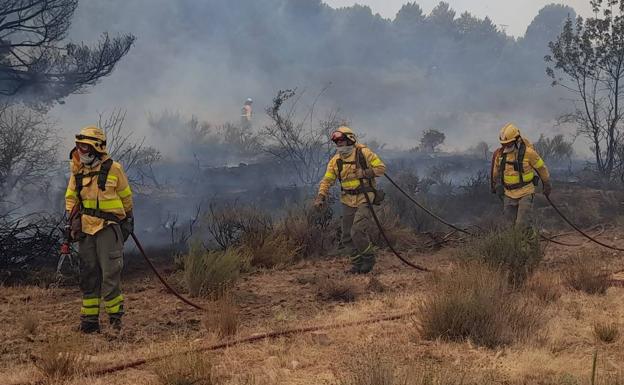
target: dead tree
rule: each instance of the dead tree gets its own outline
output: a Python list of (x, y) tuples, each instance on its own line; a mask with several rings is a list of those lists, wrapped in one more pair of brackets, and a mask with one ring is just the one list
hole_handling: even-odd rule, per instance
[(28, 187), (41, 187), (50, 175), (56, 171), (57, 157), (57, 140), (52, 126), (41, 113), (21, 106), (13, 106), (1, 105), (0, 110), (0, 196), (9, 197), (13, 191)]
[(110, 74), (119, 60), (129, 51), (135, 39), (133, 35), (123, 35), (112, 39), (105, 32), (96, 46), (92, 47), (83, 44), (67, 43), (63, 44), (73, 16), (78, 4), (78, 0), (0, 0), (0, 95), (10, 96), (14, 99), (45, 104), (64, 97), (72, 93), (80, 92), (95, 84), (102, 78)]
[[(318, 182), (324, 170), (325, 165), (334, 150), (329, 139), (332, 132), (345, 122), (339, 119), (337, 111), (331, 112), (326, 119), (318, 123), (314, 121), (315, 109), (316, 102), (325, 90), (325, 88), (318, 96), (301, 121), (296, 122), (296, 109), (301, 97), (292, 98), (296, 95), (295, 90), (280, 90), (273, 101), (273, 105), (265, 110), (271, 120), (271, 124), (265, 127), (261, 134), (268, 139), (265, 151), (277, 158), (286, 162), (296, 174), (300, 182), (305, 185), (311, 185)], [(288, 109), (284, 111), (285, 103), (290, 100), (292, 101)]]
[(107, 116), (100, 115), (98, 125), (106, 132), (107, 140), (107, 149), (110, 156), (123, 165), (130, 181), (135, 186), (142, 187), (153, 186), (157, 188), (161, 188), (153, 170), (153, 165), (162, 159), (159, 151), (152, 147), (145, 144), (145, 137), (138, 141), (134, 139), (131, 131), (125, 129), (124, 125), (126, 114), (125, 110), (115, 110)]

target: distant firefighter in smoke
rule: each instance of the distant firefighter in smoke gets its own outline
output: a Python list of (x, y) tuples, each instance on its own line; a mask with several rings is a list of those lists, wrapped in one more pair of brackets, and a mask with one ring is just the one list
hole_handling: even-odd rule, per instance
[(530, 142), (521, 136), (519, 129), (511, 123), (503, 127), (500, 132), (499, 139), (502, 147), (494, 152), (492, 162), (491, 183), (492, 193), (496, 193), (504, 202), (504, 216), (508, 223), (516, 226), (533, 227), (532, 213), (535, 188), (541, 178), (543, 185), (543, 193), (548, 197), (552, 189), (548, 169), (540, 156), (535, 150)]
[(251, 98), (247, 98), (242, 108), (241, 109), (241, 128), (244, 130), (250, 130), (252, 121), (253, 109), (252, 107), (253, 101)]
[(314, 203), (316, 207), (323, 207), (326, 203), (330, 188), (338, 178), (341, 189), (342, 217), (342, 237), (339, 248), (342, 253), (351, 256), (352, 266), (348, 273), (365, 274), (371, 271), (375, 263), (375, 255), (374, 248), (371, 238), (371, 233), (375, 228), (365, 193), (373, 204), (379, 204), (383, 198), (383, 192), (376, 189), (375, 178), (385, 175), (385, 165), (377, 155), (366, 146), (357, 142), (354, 132), (348, 127), (342, 126), (332, 133), (331, 139), (337, 147), (337, 153), (330, 160), (325, 174), (320, 184), (318, 195)]
[(80, 286), (82, 293), (82, 300), (80, 330), (85, 333), (99, 332), (100, 328), (99, 322), (100, 302), (102, 297), (112, 328), (117, 331), (121, 330), (121, 320), (124, 313), (124, 298), (121, 292), (120, 283), (123, 260), (123, 245), (133, 230), (134, 225), (132, 192), (126, 175), (121, 165), (111, 159), (106, 150), (106, 136), (101, 128), (90, 126), (82, 129), (76, 137), (76, 147), (70, 152), (71, 166), (71, 173), (65, 198), (69, 221), (71, 240), (78, 242), (80, 266)]

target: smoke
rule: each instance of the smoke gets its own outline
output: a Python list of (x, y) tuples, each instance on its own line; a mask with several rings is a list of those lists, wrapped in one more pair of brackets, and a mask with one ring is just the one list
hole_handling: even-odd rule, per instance
[(424, 130), (434, 128), (447, 133), (447, 149), (466, 148), (481, 140), (494, 144), (499, 126), (513, 120), (532, 138), (544, 131), (553, 131), (554, 119), (566, 109), (558, 90), (550, 87), (544, 72), (543, 56), (547, 53), (547, 44), (571, 9), (562, 7), (553, 18), (537, 22), (550, 24), (552, 28), (534, 37), (516, 40), (497, 30), (491, 21), (467, 17), (459, 24), (460, 15), (455, 14), (455, 25), (445, 19), (453, 11), (436, 8), (429, 14), (401, 26), (394, 20), (384, 19), (361, 6), (336, 10), (316, 0), (203, 1), (197, 0), (168, 1), (164, 0), (113, 0), (104, 2), (80, 2), (70, 34), (72, 40), (93, 41), (102, 31), (131, 33), (137, 36), (136, 45), (111, 76), (86, 94), (71, 96), (53, 111), (69, 133), (96, 121), (98, 113), (120, 108), (128, 109), (127, 123), (141, 136), (146, 136), (149, 142), (155, 134), (148, 129), (147, 116), (169, 110), (215, 124), (239, 120), (241, 103), (248, 97), (254, 98), (254, 127), (260, 127), (266, 122), (263, 112), (278, 89), (297, 87), (313, 93), (331, 83), (319, 106), (328, 109), (338, 108), (358, 132), (394, 146), (413, 147)]

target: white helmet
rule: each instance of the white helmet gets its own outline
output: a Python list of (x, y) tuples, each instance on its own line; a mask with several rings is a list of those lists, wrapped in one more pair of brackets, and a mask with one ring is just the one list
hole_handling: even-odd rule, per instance
[(253, 102), (252, 98), (247, 98), (246, 101), (247, 105), (248, 104), (254, 103)]

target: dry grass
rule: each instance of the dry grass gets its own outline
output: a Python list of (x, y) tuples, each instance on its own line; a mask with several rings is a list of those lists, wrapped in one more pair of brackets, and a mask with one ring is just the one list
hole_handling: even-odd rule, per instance
[(389, 356), (383, 353), (380, 347), (369, 347), (361, 350), (351, 362), (347, 363), (347, 371), (340, 380), (339, 385), (398, 385), (400, 384), (397, 372)]
[(39, 319), (34, 313), (30, 312), (25, 314), (21, 320), (21, 325), (25, 336), (30, 337), (35, 336), (37, 333), (39, 325)]
[(510, 281), (516, 285), (521, 285), (538, 266), (543, 258), (544, 251), (540, 246), (538, 237), (526, 231), (515, 228), (511, 228), (503, 231), (498, 231), (492, 232), (481, 238), (474, 238), (472, 242), (466, 246), (460, 256), (464, 259), (480, 261), (485, 263), (496, 269), (504, 269), (508, 274)]
[(191, 353), (180, 353), (174, 354), (170, 357), (152, 364), (152, 369), (158, 379), (160, 384), (165, 385), (212, 385), (218, 383), (213, 376), (213, 361), (206, 353), (195, 352)]
[(598, 261), (592, 256), (577, 256), (571, 260), (569, 265), (564, 274), (564, 282), (570, 287), (575, 290), (584, 292), (593, 295), (604, 295), (610, 286), (610, 280), (609, 273), (604, 270)]
[(45, 345), (40, 352), (32, 357), (34, 365), (42, 374), (46, 383), (55, 384), (70, 380), (81, 374), (85, 374), (89, 363), (86, 357), (77, 346), (79, 342), (71, 338), (57, 338)]
[(326, 301), (351, 302), (355, 301), (357, 297), (357, 289), (354, 283), (350, 281), (342, 279), (323, 278), (318, 281), (317, 288), (317, 293), (320, 298)]
[(560, 299), (563, 293), (563, 289), (561, 285), (561, 278), (557, 275), (540, 272), (530, 277), (526, 283), (525, 290), (529, 293), (531, 293), (544, 303), (553, 303)]
[(309, 258), (322, 255), (327, 248), (331, 247), (335, 235), (331, 228), (338, 225), (333, 221), (333, 212), (329, 206), (319, 210), (309, 206), (303, 206), (301, 205), (288, 208), (285, 215), (276, 226), (276, 230), (279, 234), (283, 234), (292, 242), (299, 247), (299, 255), (304, 258)]
[(236, 249), (231, 248), (224, 251), (206, 251), (200, 246), (193, 246), (184, 261), (184, 280), (191, 296), (220, 296), (227, 286), (231, 285), (238, 279), (242, 267), (246, 262), (241, 253)]
[(613, 343), (618, 339), (619, 335), (619, 325), (614, 322), (596, 322), (593, 327), (594, 335), (596, 339), (605, 343)]
[(476, 344), (492, 348), (528, 338), (534, 335), (543, 323), (542, 309), (521, 292), (516, 292), (509, 287), (507, 275), (484, 264), (470, 263), (455, 269), (448, 277), (439, 277), (429, 298), (420, 305), (421, 320), (420, 331), (424, 338), (457, 341), (470, 340)]
[(214, 303), (208, 315), (204, 320), (205, 327), (209, 331), (214, 332), (221, 338), (234, 336), (237, 333), (239, 324), (239, 310), (231, 295), (228, 293), (216, 301)]
[(377, 277), (373, 276), (371, 276), (366, 286), (366, 290), (370, 292), (377, 293), (382, 293), (386, 291), (386, 287), (383, 284)]

